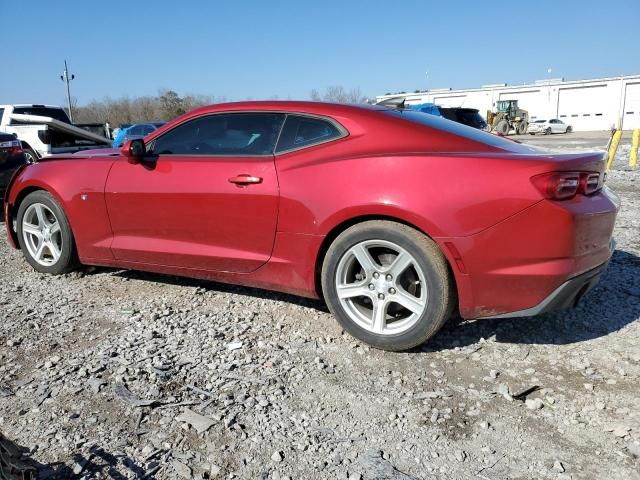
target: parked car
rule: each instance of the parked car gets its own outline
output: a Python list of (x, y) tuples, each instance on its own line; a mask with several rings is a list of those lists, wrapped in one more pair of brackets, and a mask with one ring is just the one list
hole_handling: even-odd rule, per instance
[(417, 104), (408, 107), (412, 110), (419, 111), (443, 117), (452, 121), (483, 130), (487, 128), (487, 124), (483, 117), (479, 114), (479, 110), (477, 109), (461, 107), (444, 107), (436, 105), (432, 103)]
[(566, 124), (558, 119), (551, 119), (549, 120), (539, 119), (529, 123), (528, 130), (527, 130), (529, 134), (534, 135), (537, 133), (542, 133), (546, 135), (557, 133), (569, 133), (572, 131), (572, 127)]
[(26, 164), (27, 160), (22, 149), (20, 140), (19, 140), (13, 135), (0, 132), (0, 198), (4, 198), (6, 188), (9, 183), (14, 172), (22, 165)]
[(429, 340), (455, 310), (465, 319), (529, 316), (574, 306), (597, 282), (611, 256), (611, 239), (620, 200), (604, 185), (606, 153), (600, 152), (562, 153), (541, 150), (428, 114), (404, 109), (304, 102), (271, 101), (219, 104), (190, 111), (144, 138), (128, 141), (119, 152), (51, 156), (21, 169), (10, 186), (5, 206), (9, 243), (22, 250), (25, 260), (38, 272), (54, 274), (66, 273), (81, 263), (189, 276), (270, 289), (324, 300), (345, 331), (377, 348), (400, 351)]
[(22, 104), (18, 105), (0, 105), (0, 131), (11, 134), (15, 134), (20, 141), (25, 154), (30, 161), (34, 161), (46, 155), (58, 153), (69, 153), (87, 149), (93, 149), (109, 145), (107, 125), (97, 123), (87, 124), (72, 124), (65, 110), (57, 106), (37, 104)]
[(143, 138), (147, 135), (156, 130), (165, 124), (164, 122), (155, 122), (151, 123), (134, 124), (120, 131), (112, 143), (112, 147), (121, 147), (126, 141), (134, 139)]

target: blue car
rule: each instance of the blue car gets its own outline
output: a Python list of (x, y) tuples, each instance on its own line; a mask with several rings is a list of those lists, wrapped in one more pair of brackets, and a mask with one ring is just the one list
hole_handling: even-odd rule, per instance
[(408, 106), (409, 109), (433, 115), (440, 116), (459, 123), (483, 130), (487, 129), (488, 126), (486, 122), (479, 113), (479, 110), (471, 108), (459, 107), (442, 107), (432, 103), (425, 103), (421, 104)]
[(124, 128), (119, 131), (112, 143), (112, 148), (120, 148), (125, 142), (129, 140), (142, 138), (164, 125), (164, 122), (153, 122), (149, 123), (135, 124), (128, 127), (129, 128)]

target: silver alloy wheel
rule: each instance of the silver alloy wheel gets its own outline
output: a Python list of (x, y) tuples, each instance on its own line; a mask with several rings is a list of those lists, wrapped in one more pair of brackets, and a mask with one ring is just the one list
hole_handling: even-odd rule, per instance
[(426, 309), (428, 293), (424, 273), (415, 258), (407, 251), (394, 243), (384, 240), (367, 240), (354, 245), (343, 255), (338, 264), (335, 278), (337, 295), (341, 305), (351, 320), (365, 330), (378, 335), (395, 335), (405, 332), (416, 324)]
[(31, 152), (27, 150), (24, 150), (23, 153), (28, 163), (35, 163), (36, 159), (37, 160)]
[(32, 258), (41, 265), (46, 266), (52, 266), (58, 261), (61, 255), (63, 245), (62, 234), (59, 222), (57, 218), (50, 208), (41, 203), (34, 203), (28, 207), (23, 217), (22, 224), (22, 234), (27, 249)]

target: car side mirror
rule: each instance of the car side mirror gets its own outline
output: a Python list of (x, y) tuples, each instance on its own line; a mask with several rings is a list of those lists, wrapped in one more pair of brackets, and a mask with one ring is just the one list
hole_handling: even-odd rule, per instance
[(128, 158), (130, 163), (139, 163), (145, 155), (146, 151), (145, 145), (143, 139), (134, 139), (126, 142), (120, 150), (122, 155)]

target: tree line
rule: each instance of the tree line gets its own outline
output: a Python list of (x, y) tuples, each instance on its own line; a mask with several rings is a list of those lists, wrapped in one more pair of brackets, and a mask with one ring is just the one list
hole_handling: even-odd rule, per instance
[[(73, 118), (76, 123), (104, 123), (109, 122), (112, 127), (125, 124), (168, 121), (195, 108), (206, 105), (228, 101), (225, 97), (217, 97), (210, 95), (186, 95), (181, 97), (178, 93), (172, 90), (162, 90), (155, 96), (143, 96), (134, 98), (124, 97), (116, 99), (108, 97), (100, 101), (95, 100), (85, 105), (73, 107)], [(362, 94), (359, 88), (348, 89), (342, 86), (329, 86), (323, 92), (313, 89), (309, 95), (312, 101), (323, 101), (341, 103), (367, 103), (367, 97)], [(274, 96), (271, 100), (278, 100)]]

